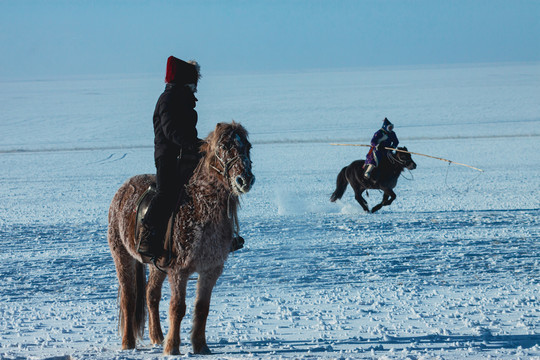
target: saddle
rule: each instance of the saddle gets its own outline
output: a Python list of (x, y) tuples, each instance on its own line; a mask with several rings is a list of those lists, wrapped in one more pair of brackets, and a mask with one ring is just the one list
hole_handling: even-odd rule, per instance
[[(160, 270), (164, 272), (163, 268), (166, 268), (170, 263), (173, 256), (173, 242), (172, 238), (173, 234), (173, 227), (177, 212), (183, 201), (187, 201), (185, 197), (181, 197), (179, 200), (175, 209), (169, 217), (163, 241), (163, 255), (157, 260), (151, 261), (154, 259), (141, 255), (144, 263), (152, 263)], [(152, 183), (139, 199), (136, 204), (135, 238), (137, 241), (137, 249), (141, 240), (140, 236), (142, 228), (142, 222), (147, 212), (152, 200), (157, 193), (156, 184)], [(233, 237), (230, 251), (233, 252), (243, 248), (245, 241), (242, 237), (237, 234)], [(182, 250), (185, 250), (185, 244), (181, 244)]]
[[(152, 183), (148, 188), (141, 196), (137, 202), (136, 207), (135, 236), (137, 240), (137, 247), (141, 240), (140, 236), (142, 228), (142, 222), (147, 212), (152, 200), (157, 193), (156, 184)], [(160, 266), (167, 266), (172, 258), (173, 254), (172, 249), (172, 232), (176, 211), (174, 211), (169, 218), (164, 237), (162, 241), (164, 249)], [(151, 263), (152, 259), (142, 255), (143, 263)]]

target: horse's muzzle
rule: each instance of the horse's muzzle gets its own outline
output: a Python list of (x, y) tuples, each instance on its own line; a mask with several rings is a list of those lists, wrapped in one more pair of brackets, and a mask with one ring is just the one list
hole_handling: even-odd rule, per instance
[(244, 175), (240, 175), (235, 178), (235, 183), (237, 188), (240, 193), (245, 193), (249, 192), (249, 191), (255, 182), (255, 176), (252, 174), (242, 174)]
[(413, 170), (417, 168), (417, 164), (413, 161), (409, 164), (408, 163), (407, 169), (412, 170)]

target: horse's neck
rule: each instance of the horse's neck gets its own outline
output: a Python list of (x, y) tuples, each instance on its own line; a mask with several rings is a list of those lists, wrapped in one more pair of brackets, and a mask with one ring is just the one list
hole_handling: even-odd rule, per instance
[(391, 177), (398, 177), (404, 169), (404, 167), (397, 159), (396, 160), (390, 152), (386, 157), (385, 162), (385, 166), (384, 166), (387, 170)]
[(214, 170), (202, 167), (195, 172), (188, 188), (189, 194), (193, 201), (195, 207), (201, 209), (203, 214), (209, 214), (218, 211), (226, 212), (230, 202), (231, 192), (229, 188), (223, 183)]

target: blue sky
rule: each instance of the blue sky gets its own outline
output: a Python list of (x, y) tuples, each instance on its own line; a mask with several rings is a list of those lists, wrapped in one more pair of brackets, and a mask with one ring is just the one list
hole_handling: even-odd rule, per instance
[(166, 58), (171, 55), (186, 59), (197, 59), (206, 71), (227, 72), (262, 71), (291, 71), (313, 69), (467, 63), (540, 61), (540, 0), (326, 0), (321, 0), (170, 1), (156, 0), (48, 1), (0, 0), (0, 79), (48, 78), (58, 76), (121, 73), (153, 73), (162, 71)]

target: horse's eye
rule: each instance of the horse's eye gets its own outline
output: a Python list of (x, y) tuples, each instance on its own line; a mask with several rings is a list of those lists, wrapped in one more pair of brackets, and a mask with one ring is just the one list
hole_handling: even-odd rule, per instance
[(234, 138), (236, 144), (240, 146), (241, 145), (243, 144), (242, 138), (237, 134), (236, 135)]

